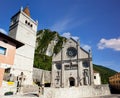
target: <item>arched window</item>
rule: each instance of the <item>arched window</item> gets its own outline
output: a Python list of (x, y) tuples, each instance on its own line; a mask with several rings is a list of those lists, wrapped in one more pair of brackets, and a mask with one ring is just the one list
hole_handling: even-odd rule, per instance
[(82, 66), (86, 68), (89, 67), (89, 62), (87, 61), (83, 61), (82, 65), (84, 65)]
[(61, 65), (62, 64), (58, 63), (57, 62), (56, 67), (59, 71), (61, 69)]
[(25, 21), (26, 25), (28, 23), (26, 19)]
[(30, 26), (31, 27), (33, 27), (32, 23)]
[(30, 22), (28, 22), (28, 25), (30, 25)]

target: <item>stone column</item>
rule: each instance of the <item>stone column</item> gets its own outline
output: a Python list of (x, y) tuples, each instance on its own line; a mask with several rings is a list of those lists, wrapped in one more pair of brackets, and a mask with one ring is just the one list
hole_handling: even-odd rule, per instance
[(91, 51), (89, 49), (89, 56), (90, 68), (90, 85), (94, 85), (94, 76), (93, 67), (92, 60)]
[(81, 70), (80, 66), (81, 68), (80, 63), (81, 62), (77, 62), (78, 66), (77, 75), (77, 86), (80, 86), (80, 68)]
[(64, 87), (64, 70), (63, 57), (63, 48), (65, 47), (62, 47), (61, 50), (61, 87)]
[(51, 87), (54, 87), (55, 86), (54, 81), (55, 80), (54, 77), (54, 68), (55, 64), (53, 63), (52, 62), (52, 66), (51, 77)]
[(61, 76), (62, 81), (61, 82), (61, 87), (64, 87), (64, 64), (60, 64), (62, 65)]
[(92, 60), (90, 60), (90, 85), (94, 85), (94, 76), (93, 67)]
[(80, 61), (78, 62), (79, 66), (78, 64), (79, 68), (79, 75), (80, 79), (79, 82), (79, 86), (82, 86), (83, 84), (83, 70), (82, 65), (82, 61)]

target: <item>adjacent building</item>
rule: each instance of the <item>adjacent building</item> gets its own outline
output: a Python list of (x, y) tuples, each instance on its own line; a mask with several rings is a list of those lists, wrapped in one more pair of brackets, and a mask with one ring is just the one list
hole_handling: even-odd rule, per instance
[(101, 78), (100, 73), (94, 70), (94, 84), (97, 85), (101, 85)]
[(16, 50), (17, 49), (24, 45), (23, 43), (12, 38), (0, 32), (0, 88), (2, 86), (3, 78), (5, 74), (6, 70), (8, 72), (10, 72), (11, 67), (13, 67), (14, 63), (14, 61)]
[(109, 83), (112, 88), (120, 91), (120, 72), (118, 73), (117, 73), (114, 75), (110, 77), (109, 78)]

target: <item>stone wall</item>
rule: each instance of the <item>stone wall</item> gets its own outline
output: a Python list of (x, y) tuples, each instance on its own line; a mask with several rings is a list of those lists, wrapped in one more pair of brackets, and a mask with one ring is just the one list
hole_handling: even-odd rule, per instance
[(44, 75), (45, 83), (50, 83), (51, 79), (51, 72), (49, 71), (44, 70), (35, 68), (33, 68), (33, 81), (36, 82), (40, 82), (42, 78), (42, 74), (44, 71)]
[(89, 97), (93, 97), (97, 96), (110, 95), (110, 93), (109, 86), (107, 85), (100, 85), (98, 86), (83, 86), (77, 87), (63, 88), (45, 88), (44, 91), (44, 98), (74, 98)]

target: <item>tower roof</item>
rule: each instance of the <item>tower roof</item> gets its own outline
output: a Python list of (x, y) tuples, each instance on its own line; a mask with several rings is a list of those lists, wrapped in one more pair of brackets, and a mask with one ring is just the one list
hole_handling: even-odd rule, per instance
[(23, 11), (24, 13), (30, 17), (30, 12), (28, 6), (24, 8)]

